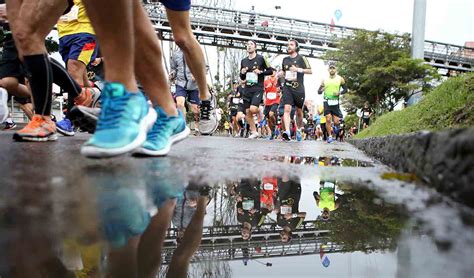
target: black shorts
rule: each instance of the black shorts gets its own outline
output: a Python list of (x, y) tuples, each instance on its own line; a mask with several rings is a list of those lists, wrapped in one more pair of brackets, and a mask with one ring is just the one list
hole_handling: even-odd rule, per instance
[(232, 108), (231, 110), (230, 108), (230, 115), (231, 117), (235, 117), (237, 115), (238, 109), (236, 109)]
[(329, 106), (327, 102), (328, 101), (324, 101), (324, 116), (331, 114), (332, 115), (342, 119), (343, 117), (342, 113), (340, 109), (340, 106), (338, 105)]
[(268, 117), (270, 112), (273, 112), (276, 117), (278, 114), (278, 112), (279, 104), (271, 104), (273, 105), (265, 106), (264, 111), (264, 115), (266, 119)]
[(281, 102), (285, 105), (290, 105), (295, 106), (298, 108), (303, 108), (305, 100), (305, 95), (304, 91), (296, 91), (287, 87), (288, 86), (284, 86), (283, 89), (283, 93)]
[(243, 95), (243, 112), (245, 113), (246, 109), (250, 108), (250, 106), (260, 107), (258, 106), (262, 103), (263, 97), (263, 88), (259, 87), (247, 87), (244, 92)]
[(363, 125), (365, 123), (367, 125), (371, 124), (370, 123), (370, 118), (362, 118)]
[(3, 47), (3, 51), (0, 63), (0, 78), (11, 77), (17, 78), (20, 83), (24, 84), (25, 75), (25, 71), (21, 62), (19, 58), (17, 50), (14, 43), (13, 38), (7, 38), (4, 43)]

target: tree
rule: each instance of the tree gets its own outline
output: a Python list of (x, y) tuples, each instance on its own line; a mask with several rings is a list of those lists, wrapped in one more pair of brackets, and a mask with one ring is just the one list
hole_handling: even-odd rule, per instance
[(357, 30), (352, 36), (340, 39), (338, 43), (338, 50), (326, 52), (325, 60), (337, 60), (339, 74), (344, 77), (348, 85), (349, 93), (343, 98), (343, 105), (349, 113), (353, 113), (367, 101), (379, 112), (392, 111), (399, 102), (408, 98), (414, 90), (420, 90), (426, 93), (431, 87), (431, 82), (439, 77), (435, 69), (422, 61), (410, 58), (410, 34), (398, 35), (389, 34), (379, 31), (373, 32), (369, 31)]

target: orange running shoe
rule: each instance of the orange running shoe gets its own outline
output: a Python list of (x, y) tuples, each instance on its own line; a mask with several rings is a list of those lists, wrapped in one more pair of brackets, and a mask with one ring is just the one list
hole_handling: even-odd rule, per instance
[(75, 105), (79, 105), (89, 107), (95, 107), (98, 105), (98, 101), (100, 97), (100, 90), (96, 88), (83, 88), (80, 94), (74, 99)]
[(43, 117), (39, 115), (34, 115), (31, 121), (22, 129), (18, 131), (13, 135), (13, 139), (17, 141), (53, 141), (57, 140), (56, 126), (54, 122), (50, 120), (48, 120)]

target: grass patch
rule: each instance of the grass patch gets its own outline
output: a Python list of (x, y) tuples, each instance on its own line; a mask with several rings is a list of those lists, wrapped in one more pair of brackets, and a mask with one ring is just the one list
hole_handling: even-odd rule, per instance
[(357, 135), (355, 138), (363, 138), (408, 133), (423, 130), (437, 131), (450, 128), (457, 128), (470, 127), (474, 126), (474, 73), (470, 73), (454, 78), (450, 78), (429, 93), (418, 103), (403, 110), (390, 112), (381, 116), (370, 126)]

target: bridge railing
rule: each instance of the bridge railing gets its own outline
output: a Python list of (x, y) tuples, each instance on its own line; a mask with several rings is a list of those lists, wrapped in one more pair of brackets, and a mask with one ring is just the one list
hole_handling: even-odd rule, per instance
[[(246, 39), (254, 39), (261, 42), (276, 45), (280, 45), (279, 49), (285, 46), (288, 39), (292, 38), (298, 40), (302, 48), (307, 48), (318, 51), (323, 51), (336, 48), (337, 39), (350, 36), (360, 29), (317, 22), (263, 14), (202, 6), (193, 6), (190, 12), (191, 23), (195, 32), (211, 35), (226, 37), (230, 39), (234, 38), (242, 46)], [(474, 69), (474, 49), (461, 46), (431, 41), (425, 41), (425, 59), (438, 64), (456, 64), (465, 69)], [(161, 4), (148, 4), (144, 6), (155, 24), (169, 27), (165, 11)]]

